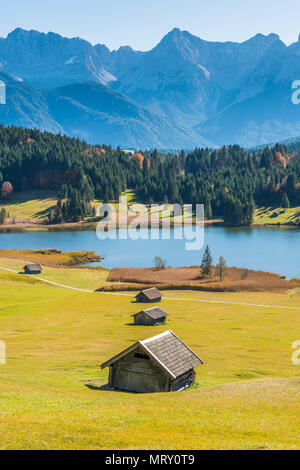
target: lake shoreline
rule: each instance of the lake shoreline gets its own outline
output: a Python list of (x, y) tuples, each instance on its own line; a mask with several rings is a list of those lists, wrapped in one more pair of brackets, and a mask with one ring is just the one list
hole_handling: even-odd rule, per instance
[(151, 266), (155, 257), (159, 256), (165, 261), (165, 265), (176, 267), (200, 264), (205, 246), (209, 245), (214, 262), (217, 263), (219, 257), (223, 256), (229, 266), (236, 266), (282, 274), (290, 278), (300, 278), (299, 265), (300, 261), (299, 240), (300, 228), (288, 226), (282, 227), (279, 231), (277, 226), (260, 227), (244, 227), (234, 228), (211, 224), (196, 229), (191, 226), (186, 226), (183, 232), (180, 227), (175, 227), (170, 230), (147, 230), (135, 231), (126, 230), (109, 233), (104, 237), (97, 236), (94, 225), (87, 230), (85, 226), (64, 228), (39, 231), (30, 231), (14, 230), (0, 234), (0, 249), (44, 249), (54, 248), (64, 251), (94, 251), (101, 254), (104, 259), (103, 266), (109, 269), (120, 267), (142, 267)]
[[(28, 223), (24, 224), (9, 224), (0, 226), (0, 233), (15, 233), (38, 232), (54, 232), (91, 231), (95, 231), (99, 222), (75, 222), (73, 223), (67, 223), (51, 225), (49, 224), (32, 224)], [(240, 226), (226, 225), (223, 220), (218, 219), (216, 220), (205, 220), (203, 224), (205, 228), (213, 226), (215, 227), (230, 228), (265, 228), (269, 227), (274, 228), (287, 228), (300, 229), (300, 225), (292, 222), (283, 224), (279, 223), (266, 223), (262, 224), (254, 223), (249, 226)], [(116, 230), (131, 228), (129, 225), (116, 224)], [(186, 221), (185, 226), (195, 227), (197, 225), (196, 221)], [(162, 223), (154, 227), (149, 224), (148, 227), (142, 227), (147, 229), (155, 228), (162, 229), (163, 227)], [(182, 224), (171, 221), (170, 226), (171, 229), (178, 227)]]

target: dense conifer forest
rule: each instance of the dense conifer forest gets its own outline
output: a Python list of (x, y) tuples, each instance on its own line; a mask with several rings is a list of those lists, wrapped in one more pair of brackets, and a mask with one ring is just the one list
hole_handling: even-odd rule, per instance
[(164, 154), (155, 150), (136, 153), (133, 157), (119, 148), (113, 149), (108, 146), (92, 146), (80, 140), (37, 130), (29, 130), (13, 126), (9, 127), (0, 126), (0, 186), (5, 182), (10, 182), (15, 192), (33, 188), (58, 190), (58, 203), (55, 211), (49, 215), (49, 221), (62, 222), (66, 220), (79, 220), (87, 215), (95, 215), (90, 201), (96, 198), (105, 202), (117, 200), (122, 192), (127, 189), (133, 190), (140, 201), (147, 203), (172, 203), (205, 204), (206, 218), (223, 217), (227, 225), (250, 225), (252, 221), (255, 206), (279, 206), (286, 207), (300, 205), (300, 157), (297, 149), (277, 144), (273, 148), (266, 147), (252, 153), (236, 145), (223, 147), (216, 150), (202, 149), (176, 154)]

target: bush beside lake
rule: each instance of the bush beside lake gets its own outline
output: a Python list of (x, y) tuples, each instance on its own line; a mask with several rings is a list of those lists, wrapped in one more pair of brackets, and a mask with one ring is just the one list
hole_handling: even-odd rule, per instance
[(152, 268), (119, 268), (113, 269), (109, 272), (106, 285), (100, 288), (107, 291), (130, 290), (139, 290), (155, 286), (159, 287), (162, 290), (179, 289), (217, 292), (260, 291), (285, 291), (300, 287), (300, 279), (287, 280), (282, 276), (271, 273), (234, 267), (230, 267), (226, 268), (226, 278), (221, 282), (217, 274), (217, 269), (213, 267), (211, 277), (206, 277), (202, 275), (200, 266), (190, 266), (192, 267), (170, 268), (159, 270)]

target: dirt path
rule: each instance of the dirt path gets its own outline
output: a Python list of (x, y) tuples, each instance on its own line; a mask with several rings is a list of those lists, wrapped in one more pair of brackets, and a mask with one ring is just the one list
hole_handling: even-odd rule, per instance
[[(212, 300), (200, 299), (182, 298), (178, 298), (164, 297), (165, 300), (175, 301), (179, 301), (200, 302), (205, 303), (224, 304), (245, 306), (254, 307), (283, 309), (300, 310), (300, 307), (286, 306), (269, 305), (261, 304), (256, 304), (240, 302), (226, 301)], [(106, 295), (115, 296), (134, 297), (130, 294), (126, 294), (113, 292), (97, 292), (90, 290), (76, 288), (51, 281), (36, 276), (25, 274), (21, 274), (14, 270), (8, 268), (0, 267), (0, 270), (2, 270), (29, 277), (51, 285), (62, 288), (76, 291), (80, 292)]]

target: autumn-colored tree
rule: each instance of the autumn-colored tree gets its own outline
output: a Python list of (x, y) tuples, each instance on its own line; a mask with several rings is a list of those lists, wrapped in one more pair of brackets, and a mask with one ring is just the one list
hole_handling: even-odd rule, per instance
[(137, 153), (131, 158), (135, 161), (137, 161), (140, 167), (140, 169), (143, 169), (143, 165), (144, 161), (145, 158), (143, 154), (139, 153)]
[(281, 152), (277, 151), (279, 152), (276, 152), (275, 157), (276, 155), (276, 159), (285, 169), (287, 165), (287, 163), (285, 157), (283, 156)]
[(12, 184), (9, 182), (5, 182), (2, 184), (1, 191), (1, 198), (5, 200), (6, 200), (10, 199), (13, 195), (14, 191)]

